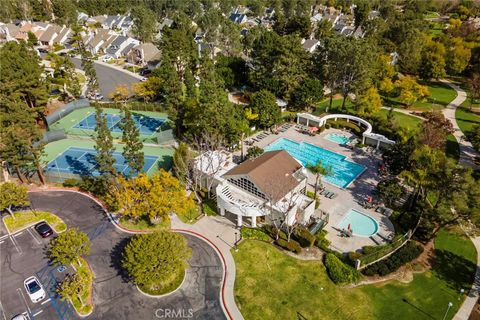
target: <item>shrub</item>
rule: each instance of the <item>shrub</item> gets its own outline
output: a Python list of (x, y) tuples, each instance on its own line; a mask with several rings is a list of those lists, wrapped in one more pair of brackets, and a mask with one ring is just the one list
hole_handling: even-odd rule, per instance
[(217, 208), (216, 201), (212, 199), (206, 199), (202, 204), (203, 209), (204, 213), (208, 216), (216, 216), (218, 211)]
[(248, 239), (252, 239), (264, 241), (270, 241), (271, 238), (262, 229), (248, 228), (243, 227), (240, 231), (242, 238)]
[(325, 237), (327, 232), (324, 230), (322, 230), (316, 234), (315, 237), (315, 245), (320, 249), (328, 253), (332, 251), (329, 247), (331, 242), (327, 239)]
[(372, 265), (362, 270), (362, 273), (369, 276), (376, 274), (384, 276), (397, 270), (403, 265), (417, 258), (423, 251), (423, 247), (419, 245), (412, 241), (410, 241), (406, 244), (396, 252), (387, 258)]
[(276, 239), (278, 233), (278, 238), (280, 239), (287, 240), (287, 236), (286, 236), (285, 232), (276, 229), (274, 225), (271, 225), (267, 224), (263, 226), (263, 229), (267, 235), (268, 234), (272, 239)]
[(316, 239), (314, 235), (311, 234), (309, 230), (308, 230), (304, 227), (298, 227), (294, 232), (294, 236), (301, 246), (305, 248), (306, 247), (312, 247), (315, 243)]
[(361, 253), (352, 251), (348, 253), (348, 258), (351, 264), (355, 264), (355, 261), (361, 257), (362, 255)]
[(347, 284), (358, 281), (360, 277), (359, 272), (353, 268), (345, 264), (335, 255), (331, 253), (328, 253), (325, 258), (325, 265), (327, 269), (329, 276), (334, 283), (339, 284)]
[(362, 248), (364, 256), (365, 255), (368, 255), (379, 251), (384, 249), (384, 246), (365, 246)]
[(79, 185), (80, 183), (80, 181), (76, 179), (72, 178), (68, 178), (70, 179), (66, 179), (63, 183), (63, 186), (66, 187), (75, 187)]
[(290, 242), (287, 241), (283, 239), (280, 238), (274, 242), (281, 247), (289, 251), (290, 251), (294, 252), (298, 254), (301, 253), (302, 249), (300, 245), (294, 240), (290, 240)]

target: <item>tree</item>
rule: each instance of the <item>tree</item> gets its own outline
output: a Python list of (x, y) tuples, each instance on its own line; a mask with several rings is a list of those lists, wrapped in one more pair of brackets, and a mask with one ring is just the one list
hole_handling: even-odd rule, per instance
[(73, 63), (69, 57), (63, 56), (58, 55), (52, 52), (48, 54), (50, 58), (51, 63), (50, 64), (54, 71), (54, 78), (55, 82), (63, 85), (63, 93), (67, 99), (67, 97), (79, 97), (81, 92), (81, 88), (79, 80)]
[(27, 37), (28, 35), (27, 41), (28, 45), (32, 47), (38, 45), (38, 40), (36, 36), (33, 32), (29, 31), (28, 30)]
[(417, 147), (416, 143), (413, 137), (406, 141), (397, 143), (385, 150), (382, 156), (382, 159), (389, 173), (394, 176), (398, 175), (403, 171), (411, 169), (412, 160), (411, 162), (411, 156)]
[(283, 33), (286, 34), (298, 34), (300, 37), (305, 38), (309, 38), (312, 31), (311, 28), (311, 24), (310, 17), (305, 15), (306, 16), (295, 16), (289, 19), (288, 20), (284, 28)]
[(184, 271), (188, 266), (187, 262), (191, 255), (191, 250), (187, 244), (187, 239), (178, 233), (162, 231), (149, 234), (138, 234), (133, 236), (128, 243), (122, 255), (122, 264), (135, 284), (147, 292), (160, 292), (176, 281), (184, 276)]
[(428, 112), (423, 114), (426, 119), (422, 124), (421, 132), (419, 138), (419, 142), (424, 145), (427, 145), (431, 148), (440, 150), (445, 148), (446, 139), (448, 135), (453, 133), (454, 131), (452, 123), (440, 112)]
[(390, 207), (394, 206), (396, 202), (400, 200), (404, 193), (403, 187), (402, 187), (399, 179), (395, 177), (393, 178), (383, 180), (378, 183), (376, 188), (376, 192), (380, 197), (385, 204)]
[(123, 117), (120, 123), (120, 127), (122, 130), (122, 141), (124, 145), (122, 153), (128, 165), (131, 170), (128, 174), (130, 177), (134, 174), (138, 174), (143, 172), (144, 162), (143, 144), (140, 138), (140, 134), (139, 129), (136, 124), (133, 118), (132, 113), (129, 108), (129, 107), (125, 105), (122, 110), (123, 110)]
[(109, 93), (109, 98), (113, 100), (116, 103), (125, 103), (128, 99), (129, 95), (129, 91), (127, 86), (122, 84), (120, 84), (116, 86), (114, 91)]
[(250, 106), (253, 112), (259, 115), (257, 121), (260, 126), (264, 128), (269, 128), (273, 126), (279, 122), (281, 117), (281, 112), (280, 108), (276, 103), (276, 98), (272, 93), (267, 90), (261, 90), (253, 94)]
[(145, 217), (155, 224), (162, 222), (171, 213), (175, 212), (180, 215), (193, 209), (195, 205), (191, 197), (187, 196), (185, 190), (178, 180), (169, 173), (162, 170), (150, 178), (145, 174), (139, 174), (137, 177), (127, 180), (121, 176), (118, 179), (118, 185), (109, 195), (109, 203), (113, 203), (121, 215), (136, 222), (139, 218)]
[(60, 296), (62, 300), (72, 299), (72, 297), (77, 297), (82, 305), (83, 307), (85, 303), (82, 298), (82, 294), (87, 284), (85, 277), (81, 276), (77, 273), (69, 275), (65, 277), (63, 281), (61, 281), (57, 289), (57, 292)]
[(75, 3), (71, 0), (52, 0), (51, 5), (52, 3), (52, 10), (55, 17), (55, 22), (61, 25), (70, 25), (76, 23), (77, 19), (77, 12)]
[(382, 100), (379, 94), (377, 89), (375, 87), (371, 87), (363, 94), (358, 96), (355, 102), (355, 107), (357, 112), (360, 116), (368, 114), (369, 115), (377, 113), (381, 110), (382, 104)]
[(310, 164), (310, 162), (307, 166), (307, 169), (311, 171), (315, 176), (314, 197), (314, 198), (316, 202), (318, 189), (322, 187), (322, 176), (328, 176), (333, 174), (332, 168), (324, 166), (320, 160), (315, 164)]
[(264, 153), (264, 151), (262, 148), (255, 146), (251, 146), (247, 151), (246, 158), (248, 159), (252, 159), (256, 158)]
[(476, 99), (480, 99), (480, 73), (473, 73), (467, 80), (467, 85), (470, 90), (470, 96), (469, 94), (470, 100), (470, 109)]
[(156, 19), (154, 13), (145, 6), (143, 5), (139, 5), (132, 8), (131, 14), (134, 25), (132, 31), (137, 38), (144, 42), (152, 42), (156, 33)]
[(446, 65), (445, 60), (445, 48), (442, 43), (436, 42), (430, 39), (426, 43), (423, 54), (422, 63), (420, 70), (420, 74), (423, 79), (438, 79), (442, 78), (446, 75), (445, 70)]
[(88, 235), (76, 228), (68, 228), (65, 232), (61, 233), (56, 237), (50, 241), (49, 247), (47, 252), (49, 257), (53, 263), (64, 265), (72, 264), (76, 261), (80, 266), (80, 262), (79, 258), (90, 254), (90, 241)]
[(293, 105), (300, 109), (306, 109), (308, 112), (315, 108), (318, 104), (324, 97), (323, 92), (323, 86), (321, 82), (317, 79), (312, 78), (308, 78), (297, 88), (293, 91), (292, 100)]
[(332, 23), (328, 20), (327, 19), (323, 19), (316, 23), (317, 24), (315, 32), (315, 38), (319, 40), (330, 37), (334, 34), (334, 31), (332, 27)]
[(370, 2), (366, 0), (361, 0), (363, 1), (356, 1), (354, 11), (354, 15), (355, 27), (356, 29), (362, 26), (363, 27), (368, 18), (370, 11), (371, 11)]
[(413, 105), (417, 101), (423, 99), (429, 95), (428, 87), (418, 84), (414, 77), (410, 76), (404, 76), (396, 80), (394, 84), (399, 100), (407, 105), (407, 107)]
[(12, 209), (12, 207), (18, 207), (31, 205), (28, 196), (27, 189), (12, 182), (6, 182), (4, 183), (0, 184), (0, 211), (7, 210), (11, 216), (15, 219)]
[(193, 157), (188, 145), (184, 142), (180, 142), (178, 146), (175, 150), (173, 158), (173, 171), (176, 178), (177, 178), (184, 184), (186, 183), (190, 168), (190, 164)]
[(103, 108), (99, 104), (95, 104), (96, 112), (95, 118), (96, 122), (95, 133), (96, 131), (95, 142), (96, 142), (95, 149), (97, 152), (95, 159), (98, 165), (98, 170), (101, 175), (105, 175), (108, 179), (109, 178), (116, 175), (116, 170), (114, 166), (116, 160), (113, 156), (115, 149), (113, 143), (113, 138), (110, 131), (106, 117), (103, 113)]
[(162, 89), (162, 81), (159, 77), (151, 76), (146, 81), (134, 83), (132, 86), (132, 90), (135, 95), (141, 98), (146, 102), (153, 100)]
[(450, 74), (459, 74), (465, 70), (469, 63), (471, 56), (471, 49), (466, 46), (462, 38), (458, 37), (449, 38), (449, 39), (446, 45), (447, 48), (446, 53), (446, 63), (447, 69)]
[(48, 93), (46, 83), (42, 77), (43, 69), (40, 65), (40, 59), (35, 51), (24, 42), (18, 43), (11, 41), (4, 44), (0, 49), (0, 84), (1, 82), (0, 94), (3, 99), (22, 101), (32, 114), (36, 116), (37, 121), (42, 121), (47, 129), (48, 127), (45, 116), (45, 109), (48, 98)]
[(474, 149), (480, 152), (480, 125), (476, 125), (472, 127), (472, 129), (465, 134), (467, 139), (471, 142)]

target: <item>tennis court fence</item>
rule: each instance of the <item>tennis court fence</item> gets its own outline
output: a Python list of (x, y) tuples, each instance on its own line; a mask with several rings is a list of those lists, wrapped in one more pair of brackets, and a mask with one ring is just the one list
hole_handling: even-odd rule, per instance
[(80, 100), (75, 100), (67, 104), (60, 109), (57, 110), (45, 117), (48, 124), (49, 125), (50, 125), (61, 119), (72, 112), (73, 111), (81, 108), (85, 108), (90, 106), (90, 103), (88, 99), (78, 99)]

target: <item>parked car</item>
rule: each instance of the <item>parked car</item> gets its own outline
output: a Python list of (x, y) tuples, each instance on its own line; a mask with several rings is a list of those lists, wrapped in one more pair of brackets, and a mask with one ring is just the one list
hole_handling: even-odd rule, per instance
[(45, 238), (53, 234), (53, 231), (51, 227), (45, 222), (41, 222), (37, 224), (36, 224), (34, 228), (39, 233), (41, 237)]
[(153, 70), (146, 69), (142, 69), (139, 74), (140, 74), (140, 75), (145, 77), (150, 75), (152, 71)]
[(33, 303), (36, 303), (42, 300), (46, 297), (46, 293), (43, 287), (39, 281), (35, 276), (33, 276), (26, 279), (25, 278), (24, 285), (25, 289), (30, 299)]
[(112, 60), (113, 58), (111, 56), (107, 56), (107, 55), (103, 57), (102, 60), (104, 62), (108, 62)]
[(95, 93), (97, 94), (90, 93), (88, 96), (89, 99), (92, 100), (102, 100), (104, 98), (103, 95), (99, 94), (101, 93)]
[(28, 314), (26, 313), (24, 314), (19, 314), (14, 316), (11, 320), (30, 320), (30, 318)]
[(146, 77), (142, 77), (140, 81), (144, 82), (148, 80), (147, 79)]

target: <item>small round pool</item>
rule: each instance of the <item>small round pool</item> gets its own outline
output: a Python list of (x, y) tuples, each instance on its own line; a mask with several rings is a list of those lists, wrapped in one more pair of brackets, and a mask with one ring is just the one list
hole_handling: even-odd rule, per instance
[(342, 145), (346, 145), (349, 141), (350, 139), (346, 136), (342, 134), (334, 133), (330, 133), (326, 135), (325, 134), (325, 139)]
[(378, 232), (378, 224), (376, 220), (365, 214), (353, 209), (351, 209), (347, 214), (343, 220), (339, 223), (338, 228), (341, 229), (348, 230), (348, 226), (350, 225), (350, 229), (355, 236), (368, 237), (374, 235)]

